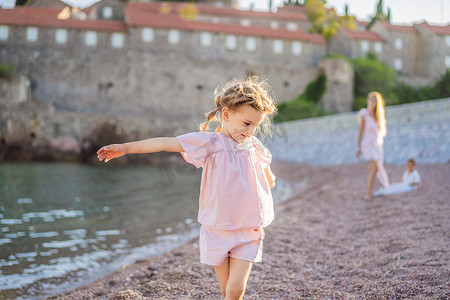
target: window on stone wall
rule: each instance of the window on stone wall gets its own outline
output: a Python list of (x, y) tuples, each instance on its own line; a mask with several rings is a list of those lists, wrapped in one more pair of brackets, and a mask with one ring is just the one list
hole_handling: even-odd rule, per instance
[(302, 52), (302, 43), (297, 41), (293, 42), (291, 46), (291, 50), (292, 54), (297, 56), (301, 54)]
[(270, 27), (273, 29), (278, 29), (279, 27), (279, 23), (275, 21), (271, 21), (270, 23)]
[(403, 47), (403, 40), (400, 38), (396, 38), (395, 41), (395, 48), (398, 49), (402, 49)]
[(180, 41), (180, 32), (177, 30), (169, 30), (168, 35), (168, 42), (171, 44), (178, 44)]
[(227, 35), (225, 41), (225, 45), (227, 49), (232, 50), (236, 49), (237, 45), (237, 41), (236, 36), (232, 35)]
[(281, 40), (274, 40), (272, 45), (272, 49), (275, 54), (279, 54), (283, 53), (284, 48), (283, 41)]
[(207, 32), (202, 32), (200, 36), (200, 42), (203, 47), (209, 47), (212, 43), (212, 37), (211, 33)]
[(396, 71), (401, 71), (402, 69), (402, 59), (397, 58), (397, 59), (394, 60), (394, 67)]
[(369, 51), (369, 42), (365, 40), (361, 41), (361, 50), (364, 54), (365, 53)]
[(112, 19), (113, 17), (113, 8), (109, 6), (105, 6), (102, 11), (102, 18), (107, 19)]
[(38, 28), (34, 27), (28, 27), (26, 33), (26, 38), (28, 42), (36, 42), (38, 38)]
[(247, 51), (253, 52), (255, 51), (257, 47), (257, 43), (256, 38), (252, 37), (247, 37), (245, 42), (245, 46)]
[(242, 19), (240, 22), (241, 26), (245, 26), (247, 27), (251, 25), (251, 21), (247, 19)]
[(85, 34), (85, 45), (88, 46), (92, 47), (97, 45), (97, 33), (93, 31), (87, 31)]
[(58, 44), (66, 44), (67, 40), (67, 30), (65, 29), (57, 29), (55, 33), (55, 42)]
[(446, 56), (445, 60), (445, 64), (446, 68), (450, 68), (450, 56)]
[(151, 28), (143, 28), (141, 32), (142, 37), (142, 41), (145, 42), (152, 42), (154, 39), (154, 30)]
[(296, 31), (298, 28), (297, 24), (292, 22), (287, 23), (287, 27), (286, 25), (287, 30), (294, 31)]
[(375, 42), (374, 47), (376, 53), (379, 54), (382, 52), (382, 43), (380, 42)]
[(122, 48), (124, 44), (124, 35), (121, 33), (113, 33), (111, 36), (111, 46), (114, 48)]
[(0, 26), (0, 40), (8, 40), (9, 32), (9, 27), (7, 26)]
[(450, 46), (450, 35), (447, 35), (445, 38), (446, 44), (449, 48)]

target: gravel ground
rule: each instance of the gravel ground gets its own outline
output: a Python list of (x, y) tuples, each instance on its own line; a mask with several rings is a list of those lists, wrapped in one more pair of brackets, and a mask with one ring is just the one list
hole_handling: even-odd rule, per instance
[[(292, 184), (293, 193), (287, 201), (276, 205), (276, 220), (266, 229), (263, 262), (254, 265), (244, 299), (450, 299), (450, 269), (449, 264), (450, 234), (450, 164), (419, 165), (418, 169), (424, 181), (418, 190), (405, 194), (381, 197), (368, 201), (362, 199), (365, 189), (367, 165), (363, 163), (359, 164), (323, 167), (304, 165), (289, 162), (275, 161), (272, 166), (275, 174)], [(212, 267), (200, 264), (196, 239), (179, 248), (156, 257), (150, 257), (124, 267), (107, 277), (81, 288), (51, 297), (48, 299), (220, 299), (221, 293)], [(386, 165), (391, 180), (401, 180), (404, 166)]]

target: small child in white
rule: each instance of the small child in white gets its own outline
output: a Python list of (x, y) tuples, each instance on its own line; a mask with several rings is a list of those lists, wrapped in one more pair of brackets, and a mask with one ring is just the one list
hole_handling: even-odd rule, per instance
[(382, 188), (375, 193), (374, 196), (389, 195), (402, 193), (409, 192), (416, 189), (421, 182), (421, 178), (419, 173), (416, 169), (417, 165), (415, 159), (409, 159), (406, 164), (406, 169), (402, 177), (402, 182), (393, 183), (387, 188)]

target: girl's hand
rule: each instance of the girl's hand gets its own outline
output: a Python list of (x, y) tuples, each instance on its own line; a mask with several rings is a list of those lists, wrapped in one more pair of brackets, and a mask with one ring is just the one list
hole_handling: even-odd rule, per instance
[(269, 184), (270, 189), (273, 189), (275, 187), (275, 183), (276, 177), (271, 170), (271, 169), (269, 165), (264, 171), (265, 171), (265, 173), (267, 180)]
[(269, 180), (270, 188), (271, 189), (273, 189), (275, 187), (276, 183), (276, 177), (272, 172), (272, 177), (270, 181)]
[(97, 152), (99, 161), (103, 161), (103, 159), (105, 163), (114, 158), (117, 158), (125, 155), (126, 153), (123, 145), (119, 144), (114, 144), (106, 146), (105, 146), (98, 150)]
[(361, 152), (360, 148), (358, 148), (356, 154), (356, 158), (359, 158), (361, 154)]

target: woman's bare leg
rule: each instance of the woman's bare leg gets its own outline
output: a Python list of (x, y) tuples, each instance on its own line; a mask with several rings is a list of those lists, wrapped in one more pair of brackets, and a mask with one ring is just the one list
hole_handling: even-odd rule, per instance
[(381, 161), (377, 161), (377, 167), (378, 169), (377, 174), (376, 174), (378, 179), (384, 188), (388, 188), (390, 184), (389, 183), (389, 178), (385, 168), (384, 169), (383, 161), (379, 160)]
[(376, 174), (378, 169), (377, 164), (375, 160), (370, 160), (369, 162), (369, 166), (367, 184), (367, 190), (366, 197), (367, 199), (371, 199), (373, 195), (372, 189), (373, 191), (373, 185)]
[(226, 298), (226, 290), (229, 277), (230, 265), (230, 259), (228, 256), (224, 261), (222, 265), (218, 266), (214, 266), (215, 272), (218, 279), (223, 297)]
[(248, 279), (253, 263), (249, 261), (242, 260), (233, 258), (230, 258), (230, 263), (228, 283), (227, 283), (225, 300), (238, 300), (242, 299), (245, 292), (246, 287)]

